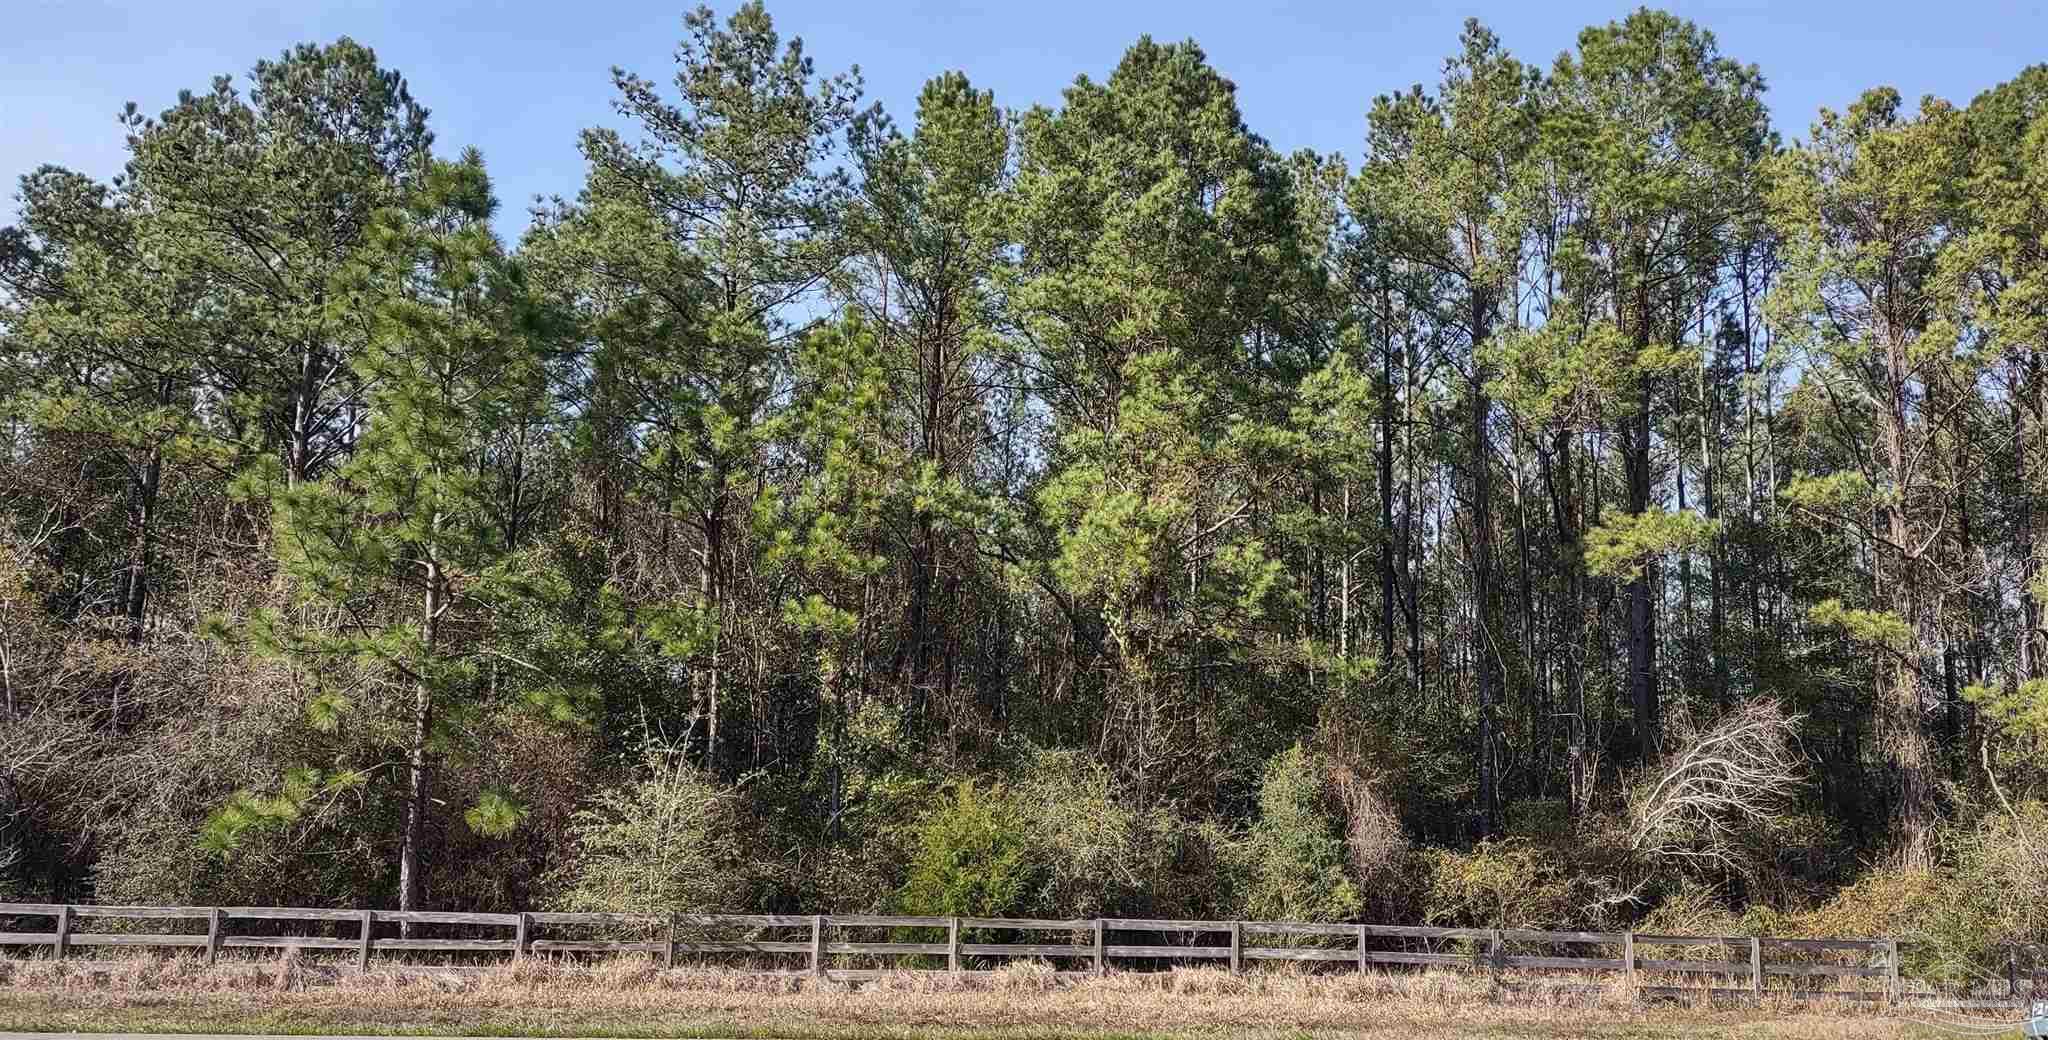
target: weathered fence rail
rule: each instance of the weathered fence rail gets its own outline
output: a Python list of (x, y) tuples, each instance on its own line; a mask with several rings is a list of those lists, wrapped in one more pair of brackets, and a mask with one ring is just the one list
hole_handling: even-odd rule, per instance
[[(1436, 966), (1495, 971), (1516, 969), (1563, 973), (1618, 973), (1640, 991), (1762, 995), (1768, 991), (1865, 999), (1899, 999), (1905, 992), (1897, 940), (1711, 936), (1303, 922), (1131, 919), (1038, 919), (865, 915), (571, 913), (475, 913), (267, 907), (175, 907), (0, 903), (0, 919), (49, 918), (51, 931), (0, 931), (0, 947), (48, 947), (60, 958), (83, 946), (197, 948), (212, 962), (226, 948), (349, 950), (364, 971), (378, 952), (443, 952), (490, 954), (647, 953), (672, 966), (682, 957), (745, 955), (795, 958), (810, 973), (852, 978), (879, 972), (834, 966), (832, 958), (944, 958), (947, 972), (968, 971), (969, 959), (1038, 958), (1080, 966), (1078, 973), (1104, 973), (1114, 961), (1224, 961), (1237, 972), (1249, 961), (1336, 962), (1364, 971), (1377, 967)], [(203, 922), (203, 932), (87, 931), (80, 922)], [(261, 922), (258, 930), (275, 930), (280, 922), (324, 926), (334, 934), (234, 934), (236, 922)], [(2032, 996), (2046, 971), (2022, 970), (2011, 956), (2006, 965), (2007, 996), (2018, 998), (2023, 977)], [(458, 927), (472, 932), (507, 931), (504, 938), (419, 938), (409, 926)], [(1678, 986), (1643, 984), (1643, 975), (1721, 977), (1724, 985)], [(1819, 990), (1805, 984), (1828, 979), (1883, 980), (1883, 989)], [(851, 941), (844, 932), (892, 932), (886, 941)], [(1013, 941), (993, 941), (989, 933), (1013, 933)], [(1562, 955), (1588, 946), (1595, 955)], [(1723, 959), (1700, 958), (1715, 949)]]

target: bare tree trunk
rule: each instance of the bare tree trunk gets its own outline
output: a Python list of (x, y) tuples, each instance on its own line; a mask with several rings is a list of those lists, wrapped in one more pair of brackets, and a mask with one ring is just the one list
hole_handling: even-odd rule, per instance
[(161, 479), (162, 463), (161, 451), (153, 447), (139, 470), (134, 484), (135, 508), (134, 530), (125, 584), (124, 611), (128, 625), (127, 638), (131, 645), (139, 645), (142, 641), (146, 616), (149, 576), (153, 560), (156, 508)]
[(1560, 428), (1552, 432), (1550, 451), (1538, 453), (1550, 497), (1555, 533), (1558, 633), (1554, 653), (1558, 664), (1562, 694), (1569, 706), (1568, 753), (1569, 784), (1574, 811), (1583, 806), (1593, 780), (1587, 767), (1592, 755), (1583, 677), (1583, 641), (1584, 587), (1579, 569), (1575, 492), (1570, 430)]
[[(1525, 482), (1526, 468), (1521, 437), (1514, 437), (1513, 481), (1510, 487), (1513, 493), (1513, 518), (1517, 564), (1517, 590), (1516, 619), (1521, 661), (1531, 662), (1543, 659), (1533, 586), (1534, 572), (1528, 525), (1528, 489)], [(1534, 797), (1547, 798), (1552, 765), (1554, 716), (1549, 670), (1538, 674), (1534, 665), (1528, 665), (1523, 672), (1533, 686), (1527, 697), (1530, 714), (1528, 734), (1523, 759), (1534, 785)]]
[(711, 618), (710, 645), (699, 668), (695, 669), (693, 696), (698, 699), (706, 724), (706, 741), (702, 763), (707, 770), (715, 770), (718, 765), (721, 712), (721, 655), (724, 618), (721, 567), (724, 548), (724, 498), (721, 490), (713, 493), (719, 495), (705, 518), (703, 557), (699, 573), (699, 594), (703, 608)]
[[(1648, 562), (1626, 588), (1626, 625), (1628, 649), (1628, 687), (1635, 716), (1639, 755), (1642, 761), (1652, 761), (1657, 753), (1660, 709), (1655, 658), (1655, 613), (1652, 595), (1655, 564)], [(1630, 515), (1640, 516), (1649, 509), (1651, 489), (1650, 460), (1650, 391), (1647, 383), (1640, 388), (1639, 409), (1627, 420), (1624, 450), (1627, 475), (1627, 508)], [(1638, 348), (1648, 347), (1648, 322), (1643, 320), (1636, 333)]]
[(1495, 755), (1495, 714), (1502, 697), (1501, 628), (1499, 624), (1493, 560), (1493, 531), (1489, 420), (1491, 402), (1485, 387), (1488, 373), (1480, 354), (1490, 330), (1493, 303), (1488, 293), (1476, 288), (1471, 297), (1472, 375), (1470, 387), (1468, 465), (1471, 493), (1472, 564), (1476, 639), (1471, 649), (1475, 656), (1479, 717), (1478, 743), (1480, 831), (1486, 837), (1497, 831), (1500, 807)]
[[(423, 842), (429, 790), (429, 762), (428, 745), (432, 720), (432, 691), (428, 672), (436, 649), (438, 622), (443, 606), (443, 588), (445, 577), (437, 558), (429, 553), (423, 609), (423, 659), (420, 663), (421, 672), (414, 677), (415, 697), (408, 760), (408, 786), (405, 825), (400, 854), (399, 911), (411, 911), (419, 908), (421, 890), (420, 849)], [(413, 930), (410, 922), (401, 923), (401, 934), (409, 938)]]
[[(289, 486), (296, 486), (310, 477), (313, 464), (313, 442), (318, 421), (316, 400), (323, 367), (323, 352), (317, 342), (307, 342), (301, 353), (298, 376), (292, 391), (291, 411), (286, 464), (286, 475)], [(324, 299), (323, 294), (316, 297), (316, 301)]]
[[(1726, 552), (1726, 536), (1717, 530), (1713, 536), (1709, 549), (1709, 611), (1707, 641), (1710, 680), (1715, 699), (1724, 710), (1731, 706), (1729, 671), (1724, 646), (1726, 613), (1724, 576)], [(1701, 491), (1703, 512), (1709, 522), (1721, 519), (1716, 464), (1720, 425), (1715, 389), (1709, 376), (1703, 379), (1703, 405), (1701, 421)]]
[(1407, 470), (1401, 519), (1403, 608), (1408, 637), (1409, 679), (1418, 698), (1425, 692), (1425, 673), (1420, 596), (1422, 577), (1416, 570), (1414, 561), (1422, 557), (1416, 541), (1419, 537), (1417, 516), (1422, 477), (1415, 440), (1420, 418), (1414, 414), (1419, 396), (1418, 378), (1411, 358), (1404, 376), (1407, 383), (1406, 407), (1409, 411), (1405, 428), (1407, 439), (1406, 466)]
[(2016, 521), (2017, 552), (2021, 565), (2019, 602), (2021, 633), (2017, 648), (2018, 679), (2023, 682), (2040, 678), (2048, 672), (2042, 656), (2048, 652), (2048, 632), (2044, 632), (2043, 607), (2035, 588), (2042, 572), (2042, 540), (2036, 529), (2039, 473), (2029, 469), (2030, 455), (2037, 466), (2048, 466), (2048, 380), (2044, 380), (2039, 355), (2014, 364), (2016, 369), (2024, 365), (2024, 372), (2015, 378), (2012, 413), (2016, 487), (2019, 505)]
[[(1352, 564), (1357, 553), (1351, 551), (1348, 545), (1339, 565), (1339, 606), (1338, 639), (1340, 659), (1349, 662), (1351, 655), (1352, 617)], [(1351, 531), (1353, 520), (1352, 497), (1352, 480), (1347, 476), (1342, 482), (1341, 527), (1347, 534)]]
[[(1391, 666), (1395, 652), (1396, 613), (1400, 582), (1397, 563), (1405, 549), (1405, 532), (1397, 529), (1395, 514), (1395, 486), (1394, 448), (1397, 429), (1396, 415), (1397, 395), (1394, 388), (1393, 338), (1389, 330), (1384, 336), (1382, 355), (1381, 420), (1378, 467), (1381, 501), (1381, 609), (1382, 661)], [(1388, 301), (1382, 292), (1383, 314)]]
[(1895, 493), (1883, 507), (1889, 544), (1878, 558), (1893, 560), (1893, 567), (1876, 569), (1888, 579), (1887, 603), (1912, 634), (1911, 642), (1893, 654), (1885, 689), (1880, 690), (1879, 730), (1895, 775), (1896, 793), (1892, 825), (1894, 844), (1899, 864), (1908, 869), (1926, 869), (1932, 864), (1933, 783), (1930, 748), (1922, 725), (1923, 697), (1915, 658), (1921, 650), (1923, 620), (1906, 490), (1913, 483), (1906, 441), (1908, 421), (1906, 345), (1894, 333), (1886, 343), (1887, 393), (1883, 415), (1886, 460)]

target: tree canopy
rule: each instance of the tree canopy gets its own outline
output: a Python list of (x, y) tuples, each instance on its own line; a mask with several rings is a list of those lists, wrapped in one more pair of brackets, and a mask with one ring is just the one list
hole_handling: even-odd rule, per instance
[(2048, 941), (1972, 896), (2045, 839), (2041, 757), (2048, 719), (2048, 70), (2033, 67), (1977, 99), (1919, 99), (1875, 86), (1789, 144), (1771, 132), (1765, 78), (1689, 20), (1646, 8), (1589, 29), (1546, 69), (1474, 20), (1448, 47), (1439, 81), (1361, 97), (1360, 155), (1281, 154), (1248, 124), (1231, 80), (1196, 43), (1142, 39), (1049, 104), (1016, 110), (959, 70), (935, 75), (899, 122), (753, 4), (686, 14), (671, 78), (614, 68), (616, 126), (582, 133), (585, 181), (503, 242), (484, 158), (440, 145), (402, 76), (355, 40), (303, 45), (124, 120), (128, 165), (109, 182), (51, 166), (24, 175), (0, 265), (0, 896), (117, 902), (957, 912), (1631, 925), (1711, 911), (1729, 928), (1849, 921), (1910, 877), (1884, 928)]

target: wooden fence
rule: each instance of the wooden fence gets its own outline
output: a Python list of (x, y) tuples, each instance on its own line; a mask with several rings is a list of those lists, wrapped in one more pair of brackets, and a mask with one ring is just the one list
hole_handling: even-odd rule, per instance
[[(0, 919), (48, 918), (51, 931), (0, 931), (0, 947), (49, 947), (59, 959), (84, 946), (202, 949), (210, 963), (225, 949), (349, 950), (365, 971), (376, 953), (444, 952), (494, 954), (648, 953), (672, 967), (682, 958), (740, 955), (797, 961), (793, 970), (846, 979), (885, 973), (836, 965), (835, 958), (925, 958), (953, 973), (1019, 956), (1079, 966), (1077, 973), (1103, 973), (1115, 962), (1224, 962), (1236, 972), (1252, 961), (1330, 962), (1359, 970), (1413, 966), (1619, 975), (1636, 991), (1761, 996), (1766, 992), (1894, 1001), (1905, 995), (1897, 940), (1707, 936), (1300, 922), (1080, 919), (1072, 920), (862, 915), (547, 913), (510, 914), (262, 907), (159, 907), (0, 903)], [(2022, 976), (2033, 994), (2043, 974), (2007, 959), (2006, 995), (2017, 999)], [(501, 938), (423, 938), (410, 934), (427, 926), (506, 935)], [(1720, 977), (1722, 986), (1646, 985), (1647, 978)], [(204, 932), (140, 931), (172, 922), (204, 922)], [(1818, 989), (1815, 980), (1866, 979), (1864, 989)], [(143, 922), (112, 931), (83, 930), (88, 921)], [(888, 941), (852, 941), (852, 934), (889, 932)], [(333, 934), (275, 934), (294, 925)]]

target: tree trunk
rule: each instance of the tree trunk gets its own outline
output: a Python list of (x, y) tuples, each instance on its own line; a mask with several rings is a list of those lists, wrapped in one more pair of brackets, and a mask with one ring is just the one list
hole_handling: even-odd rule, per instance
[[(1726, 554), (1726, 537), (1720, 530), (1716, 530), (1709, 545), (1709, 610), (1707, 644), (1712, 692), (1717, 702), (1724, 710), (1732, 705), (1729, 672), (1724, 646), (1726, 612), (1724, 575)], [(1709, 522), (1719, 521), (1721, 513), (1717, 483), (1716, 455), (1719, 439), (1719, 416), (1712, 380), (1703, 379), (1703, 414), (1701, 420), (1701, 491), (1703, 514)]]
[(1558, 632), (1554, 654), (1557, 660), (1562, 697), (1569, 706), (1568, 751), (1569, 785), (1574, 812), (1585, 804), (1594, 778), (1590, 774), (1591, 747), (1583, 676), (1582, 637), (1584, 588), (1580, 573), (1579, 544), (1570, 430), (1560, 428), (1552, 431), (1550, 451), (1538, 453), (1551, 503), (1555, 533)]
[(162, 469), (161, 450), (153, 447), (139, 471), (134, 484), (135, 506), (134, 530), (126, 579), (124, 611), (127, 622), (127, 639), (132, 646), (142, 642), (146, 617), (149, 576), (153, 561), (155, 516)]
[[(400, 854), (399, 911), (411, 911), (419, 908), (421, 891), (420, 854), (428, 806), (429, 764), (428, 746), (432, 719), (432, 696), (430, 671), (436, 649), (438, 621), (442, 608), (444, 577), (439, 561), (429, 554), (423, 610), (423, 652), (414, 681), (415, 697), (408, 760), (408, 790), (404, 832)], [(413, 930), (410, 922), (401, 923), (401, 934), (409, 939)]]
[(1896, 793), (1892, 822), (1893, 842), (1900, 867), (1924, 870), (1932, 865), (1933, 785), (1930, 747), (1922, 725), (1923, 697), (1915, 658), (1921, 650), (1923, 622), (1910, 518), (1904, 492), (1913, 483), (1909, 456), (1907, 390), (1909, 371), (1905, 344), (1893, 334), (1886, 345), (1887, 393), (1883, 415), (1886, 461), (1895, 493), (1883, 507), (1889, 544), (1879, 556), (1893, 561), (1886, 576), (1888, 605), (1912, 634), (1908, 646), (1895, 649), (1879, 701), (1879, 732), (1895, 775)]
[(1394, 356), (1392, 335), (1389, 331), (1384, 337), (1382, 357), (1381, 408), (1381, 433), (1379, 445), (1378, 470), (1381, 501), (1381, 608), (1382, 662), (1391, 668), (1395, 653), (1396, 614), (1400, 580), (1397, 565), (1404, 547), (1404, 533), (1397, 529), (1395, 515), (1395, 449), (1397, 396), (1394, 389)]
[[(1639, 757), (1646, 762), (1657, 754), (1660, 707), (1656, 668), (1655, 615), (1652, 593), (1655, 565), (1648, 561), (1626, 588), (1626, 624), (1628, 651), (1628, 687), (1635, 718)], [(1627, 421), (1624, 448), (1627, 477), (1627, 510), (1631, 516), (1641, 516), (1650, 508), (1651, 480), (1650, 453), (1650, 389), (1646, 381), (1639, 391), (1641, 397), (1637, 411)], [(1648, 347), (1649, 330), (1647, 320), (1639, 324), (1635, 339), (1639, 351)]]
[[(291, 410), (286, 465), (288, 485), (295, 487), (309, 478), (313, 467), (313, 444), (317, 422), (317, 398), (319, 382), (322, 375), (323, 353), (317, 342), (308, 342), (303, 346), (296, 380), (291, 391)], [(324, 295), (316, 295), (316, 302), (324, 300)]]
[(2042, 567), (2042, 541), (2036, 529), (2039, 492), (2033, 484), (2042, 481), (2042, 475), (2029, 467), (2030, 456), (2037, 466), (2048, 466), (2048, 380), (2044, 380), (2039, 355), (2015, 363), (2017, 368), (2024, 364), (2024, 373), (2015, 379), (2012, 414), (2015, 467), (2015, 487), (2019, 495), (2016, 522), (2017, 553), (2021, 565), (2019, 602), (2021, 634), (2017, 648), (2018, 679), (2024, 683), (2048, 675), (2043, 656), (2048, 650), (2048, 632), (2044, 632), (2043, 607), (2036, 590)]
[(1419, 395), (1419, 381), (1413, 364), (1407, 364), (1404, 377), (1407, 383), (1406, 406), (1409, 410), (1405, 427), (1407, 443), (1404, 497), (1400, 521), (1402, 551), (1400, 557), (1403, 590), (1402, 603), (1408, 639), (1409, 680), (1418, 699), (1425, 693), (1425, 668), (1420, 597), (1422, 578), (1413, 562), (1419, 558), (1417, 512), (1422, 478), (1415, 439), (1420, 422), (1414, 412)]
[[(161, 450), (153, 446), (130, 482), (133, 501), (132, 535), (128, 562), (122, 578), (122, 606), (126, 624), (126, 640), (130, 646), (139, 646), (143, 640), (147, 607), (147, 590), (153, 554), (155, 513), (161, 478)], [(110, 729), (118, 734), (121, 730), (132, 679), (132, 673), (124, 667), (113, 680), (109, 714)]]
[(1485, 387), (1488, 373), (1480, 352), (1490, 331), (1492, 303), (1489, 293), (1475, 289), (1471, 297), (1472, 374), (1470, 387), (1468, 465), (1471, 493), (1472, 563), (1476, 638), (1471, 649), (1475, 656), (1479, 717), (1478, 749), (1480, 835), (1491, 836), (1497, 829), (1500, 809), (1495, 757), (1495, 713), (1502, 698), (1502, 664), (1493, 560), (1493, 530), (1489, 432), (1490, 400)]

